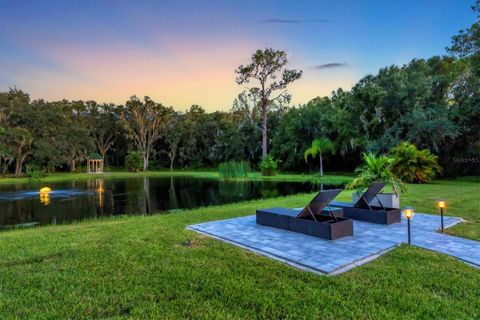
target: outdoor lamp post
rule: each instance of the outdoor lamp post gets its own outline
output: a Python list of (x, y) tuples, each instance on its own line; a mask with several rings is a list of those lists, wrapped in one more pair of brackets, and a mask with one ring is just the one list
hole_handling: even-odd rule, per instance
[(444, 229), (444, 210), (446, 207), (446, 201), (443, 199), (437, 199), (437, 205), (440, 210), (441, 220), (441, 230), (443, 233)]
[(411, 219), (414, 215), (414, 208), (412, 207), (405, 207), (403, 210), (403, 214), (406, 219), (407, 219), (408, 229), (408, 243), (410, 246), (411, 242), (411, 232), (410, 221)]

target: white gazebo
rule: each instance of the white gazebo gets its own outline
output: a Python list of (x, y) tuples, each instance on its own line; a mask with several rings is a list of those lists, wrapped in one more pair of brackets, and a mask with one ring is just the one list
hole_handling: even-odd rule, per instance
[(103, 173), (104, 165), (104, 161), (102, 157), (100, 155), (96, 153), (92, 153), (87, 159), (87, 173)]

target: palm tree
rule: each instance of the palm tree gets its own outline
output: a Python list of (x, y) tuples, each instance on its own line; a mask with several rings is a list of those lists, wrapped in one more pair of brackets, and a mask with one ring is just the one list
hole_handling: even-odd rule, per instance
[(311, 147), (304, 152), (304, 157), (306, 162), (308, 161), (308, 157), (310, 154), (313, 158), (314, 157), (318, 154), (319, 154), (319, 168), (320, 176), (323, 176), (323, 158), (322, 154), (329, 152), (333, 153), (334, 151), (334, 145), (332, 141), (330, 139), (326, 138), (322, 138), (320, 139), (314, 139), (312, 142)]
[(395, 159), (383, 155), (377, 156), (372, 153), (363, 153), (362, 156), (364, 164), (356, 168), (355, 171), (357, 177), (347, 185), (346, 189), (357, 189), (357, 194), (359, 194), (372, 183), (378, 181), (389, 183), (392, 187), (395, 194), (406, 191), (406, 187), (402, 180), (400, 179), (392, 173), (391, 169)]
[(429, 183), (437, 175), (442, 173), (442, 169), (438, 163), (438, 156), (431, 153), (428, 149), (418, 150), (416, 146), (407, 142), (404, 142), (391, 150), (390, 154), (395, 160), (392, 165), (392, 172), (405, 182), (416, 183)]

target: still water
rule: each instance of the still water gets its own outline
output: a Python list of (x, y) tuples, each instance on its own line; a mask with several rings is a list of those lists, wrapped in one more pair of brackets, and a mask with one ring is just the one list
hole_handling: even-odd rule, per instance
[[(239, 182), (228, 182), (215, 179), (205, 179), (189, 177), (140, 177), (124, 179), (93, 179), (78, 181), (51, 183), (19, 184), (12, 184), (0, 185), (0, 227), (28, 224), (52, 224), (103, 216), (127, 214), (149, 214), (157, 212), (172, 212), (184, 209), (235, 202), (244, 200), (268, 198), (318, 190), (319, 186), (308, 182), (245, 181)], [(51, 192), (40, 193), (39, 190), (46, 185), (51, 188)], [(339, 186), (324, 186), (327, 189)]]

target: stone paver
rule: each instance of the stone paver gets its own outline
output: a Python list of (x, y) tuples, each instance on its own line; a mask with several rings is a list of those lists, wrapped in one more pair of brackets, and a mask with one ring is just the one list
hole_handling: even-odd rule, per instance
[[(358, 221), (354, 221), (354, 236), (347, 237), (332, 241), (284, 230), (264, 226), (256, 224), (255, 215), (193, 225), (187, 228), (234, 244), (263, 255), (268, 256), (306, 270), (330, 274), (337, 274), (348, 270), (354, 267), (370, 261), (400, 244), (407, 241), (407, 231), (406, 222), (402, 217), (402, 222), (389, 225), (381, 225)], [(453, 256), (480, 268), (480, 242), (437, 233), (436, 231), (440, 226), (440, 216), (416, 213), (412, 223), (412, 244), (424, 248)], [(462, 218), (445, 217), (445, 226), (451, 226), (460, 222)]]

